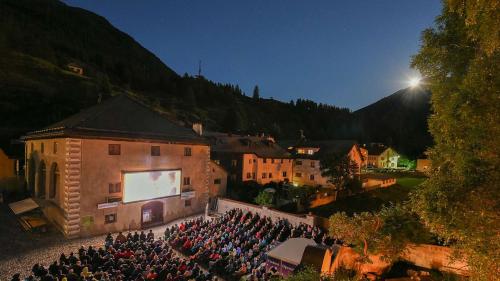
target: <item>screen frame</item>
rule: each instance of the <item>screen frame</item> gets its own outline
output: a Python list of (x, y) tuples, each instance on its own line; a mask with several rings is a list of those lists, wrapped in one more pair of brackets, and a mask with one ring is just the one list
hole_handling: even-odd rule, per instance
[[(171, 169), (160, 169), (138, 170), (121, 170), (121, 180), (123, 188), (122, 191), (122, 199), (121, 203), (125, 205), (127, 204), (140, 202), (153, 201), (162, 199), (178, 197), (180, 198), (182, 193), (182, 182), (183, 176), (182, 169), (180, 168), (173, 168)], [(123, 201), (125, 193), (125, 188), (124, 175), (127, 174), (139, 173), (148, 172), (165, 172), (172, 171), (179, 171), (180, 173), (180, 181), (181, 179), (179, 190), (180, 191), (178, 195), (175, 195), (165, 196), (149, 199), (140, 200), (128, 201), (127, 202)]]

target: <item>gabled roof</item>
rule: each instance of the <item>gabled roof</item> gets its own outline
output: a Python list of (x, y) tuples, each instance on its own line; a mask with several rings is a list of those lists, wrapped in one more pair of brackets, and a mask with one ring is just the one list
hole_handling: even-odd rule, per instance
[[(347, 155), (354, 145), (358, 143), (354, 140), (325, 140), (313, 141), (302, 139), (293, 144), (294, 155), (300, 158), (308, 158), (317, 159), (323, 155), (331, 153), (339, 155)], [(304, 154), (296, 154), (298, 148), (319, 148), (318, 152), (312, 155)]]
[(155, 111), (143, 104), (127, 95), (123, 94), (111, 98), (99, 104), (95, 105), (72, 116), (49, 126), (41, 130), (28, 133), (23, 139), (29, 139), (62, 137), (66, 136), (73, 137), (127, 139), (163, 140), (184, 143), (206, 143), (205, 139), (198, 135), (190, 128), (186, 128), (174, 123)]
[(371, 155), (379, 155), (386, 151), (389, 147), (379, 143), (372, 143), (363, 148), (368, 149), (368, 154)]
[(216, 152), (234, 153), (243, 154), (254, 154), (260, 157), (267, 158), (289, 158), (291, 155), (284, 149), (274, 142), (274, 140), (269, 138), (257, 136), (250, 136), (232, 135), (221, 133), (208, 132), (204, 135), (210, 140), (211, 146), (211, 151)]

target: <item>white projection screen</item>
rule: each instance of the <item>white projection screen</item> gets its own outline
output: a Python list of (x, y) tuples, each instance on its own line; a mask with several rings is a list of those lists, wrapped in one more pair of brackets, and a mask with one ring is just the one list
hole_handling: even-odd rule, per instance
[(181, 170), (167, 170), (163, 171), (155, 171), (133, 172), (123, 172), (123, 183), (124, 188), (123, 201), (124, 203), (138, 201), (147, 200), (164, 197), (180, 195), (180, 186)]

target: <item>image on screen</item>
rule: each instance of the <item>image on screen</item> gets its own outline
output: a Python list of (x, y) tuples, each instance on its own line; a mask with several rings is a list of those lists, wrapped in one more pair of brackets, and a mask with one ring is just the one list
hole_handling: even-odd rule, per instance
[(180, 186), (181, 170), (170, 170), (168, 171), (158, 171), (136, 172), (124, 173), (123, 176), (124, 189), (123, 200), (124, 203), (138, 201), (147, 200), (170, 196), (180, 195)]

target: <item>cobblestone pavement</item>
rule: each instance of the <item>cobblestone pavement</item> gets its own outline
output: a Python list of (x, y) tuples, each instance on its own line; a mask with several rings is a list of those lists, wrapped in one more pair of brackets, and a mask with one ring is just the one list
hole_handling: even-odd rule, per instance
[[(47, 265), (58, 259), (63, 251), (66, 255), (72, 252), (77, 252), (80, 246), (88, 247), (90, 245), (100, 247), (104, 244), (105, 235), (85, 238), (80, 238), (68, 240), (55, 230), (51, 228), (47, 233), (41, 234), (29, 233), (22, 230), (15, 218), (6, 205), (0, 203), (0, 281), (9, 281), (13, 274), (20, 273), (22, 278), (28, 276), (31, 272), (32, 266), (36, 263)], [(155, 237), (162, 237), (165, 227), (179, 223), (184, 220), (192, 219), (201, 215), (185, 218), (164, 225), (151, 228), (155, 234)]]

